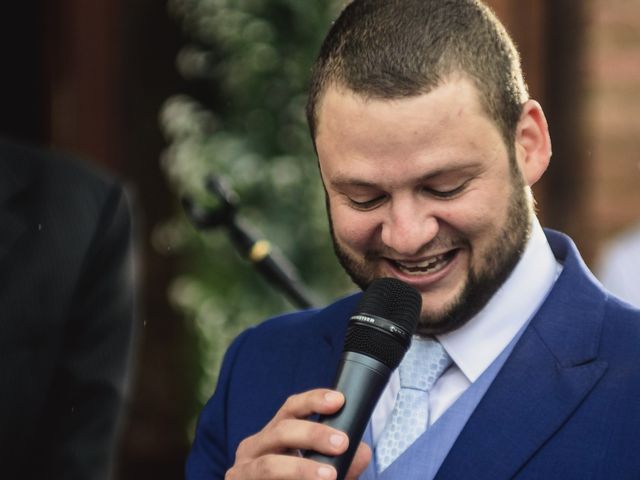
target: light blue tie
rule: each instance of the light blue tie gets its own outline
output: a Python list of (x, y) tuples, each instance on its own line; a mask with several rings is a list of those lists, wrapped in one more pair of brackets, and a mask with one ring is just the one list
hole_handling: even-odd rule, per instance
[(442, 346), (437, 340), (414, 337), (411, 345), (399, 367), (400, 387), (391, 415), (376, 446), (376, 453), (378, 472), (382, 472), (416, 440), (427, 428), (429, 421), (429, 391), (436, 381), (451, 363), (451, 359)]

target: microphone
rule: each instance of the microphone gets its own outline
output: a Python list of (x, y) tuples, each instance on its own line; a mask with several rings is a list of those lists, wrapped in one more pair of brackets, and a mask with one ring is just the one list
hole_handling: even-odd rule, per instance
[(333, 388), (345, 395), (345, 403), (339, 411), (332, 415), (320, 417), (319, 422), (345, 432), (349, 438), (349, 446), (346, 452), (338, 456), (326, 456), (313, 451), (305, 452), (304, 457), (332, 465), (336, 468), (338, 480), (343, 480), (349, 468), (375, 406), (392, 373), (398, 366), (409, 347), (420, 315), (422, 302), (418, 291), (402, 281), (392, 278), (383, 278), (374, 281), (365, 291), (355, 312), (351, 317), (347, 329), (343, 352)]

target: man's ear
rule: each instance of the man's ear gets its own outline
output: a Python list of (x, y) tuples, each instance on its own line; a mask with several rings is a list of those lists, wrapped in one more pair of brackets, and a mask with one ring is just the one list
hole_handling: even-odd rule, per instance
[(516, 154), (517, 161), (527, 185), (531, 186), (537, 182), (546, 170), (549, 164), (552, 151), (547, 122), (543, 111), (539, 103), (534, 100), (528, 100), (523, 106), (522, 112), (516, 130), (515, 140)]

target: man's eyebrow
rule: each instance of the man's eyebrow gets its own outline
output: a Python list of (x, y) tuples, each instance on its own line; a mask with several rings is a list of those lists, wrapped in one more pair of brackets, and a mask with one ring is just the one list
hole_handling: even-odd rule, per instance
[[(443, 175), (454, 173), (461, 173), (465, 174), (480, 170), (483, 168), (481, 164), (477, 162), (470, 162), (472, 163), (457, 164), (435, 169), (420, 176), (415, 179), (415, 183), (420, 183), (425, 182)], [(340, 187), (379, 188), (379, 184), (354, 177), (345, 175), (338, 175), (331, 182), (332, 186)]]
[(482, 169), (484, 167), (478, 162), (468, 162), (470, 163), (458, 164), (450, 165), (445, 167), (439, 168), (425, 174), (420, 177), (418, 177), (417, 182), (423, 182), (445, 175), (455, 173), (469, 174)]
[(334, 179), (331, 182), (332, 185), (338, 187), (350, 187), (373, 188), (377, 188), (377, 185), (375, 183), (352, 177), (346, 176), (339, 176)]

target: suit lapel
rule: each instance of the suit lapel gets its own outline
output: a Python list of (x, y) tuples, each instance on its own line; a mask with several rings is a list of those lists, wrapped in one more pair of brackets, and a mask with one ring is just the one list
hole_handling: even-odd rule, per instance
[(532, 332), (521, 340), (520, 348), (515, 351), (473, 414), (435, 478), (440, 479), (469, 478), (499, 480), (512, 478), (543, 443), (557, 431), (595, 385), (606, 369), (606, 364), (599, 362), (568, 368), (561, 368), (536, 333)]
[(317, 313), (309, 322), (318, 322), (320, 335), (320, 342), (317, 336), (309, 336), (307, 345), (296, 348), (300, 353), (299, 363), (296, 369), (294, 384), (298, 390), (302, 391), (320, 386), (332, 387), (342, 352), (348, 320), (353, 312), (362, 294), (357, 294), (346, 298)]
[(602, 323), (605, 297), (601, 290), (594, 284), (569, 240), (559, 240), (554, 236), (549, 239), (557, 258), (564, 263), (564, 269), (548, 298), (523, 335), (509, 358), (467, 423), (439, 471), (436, 479), (470, 478), (500, 480), (512, 478), (536, 452), (566, 421), (595, 386), (606, 370), (607, 365), (596, 357)]

